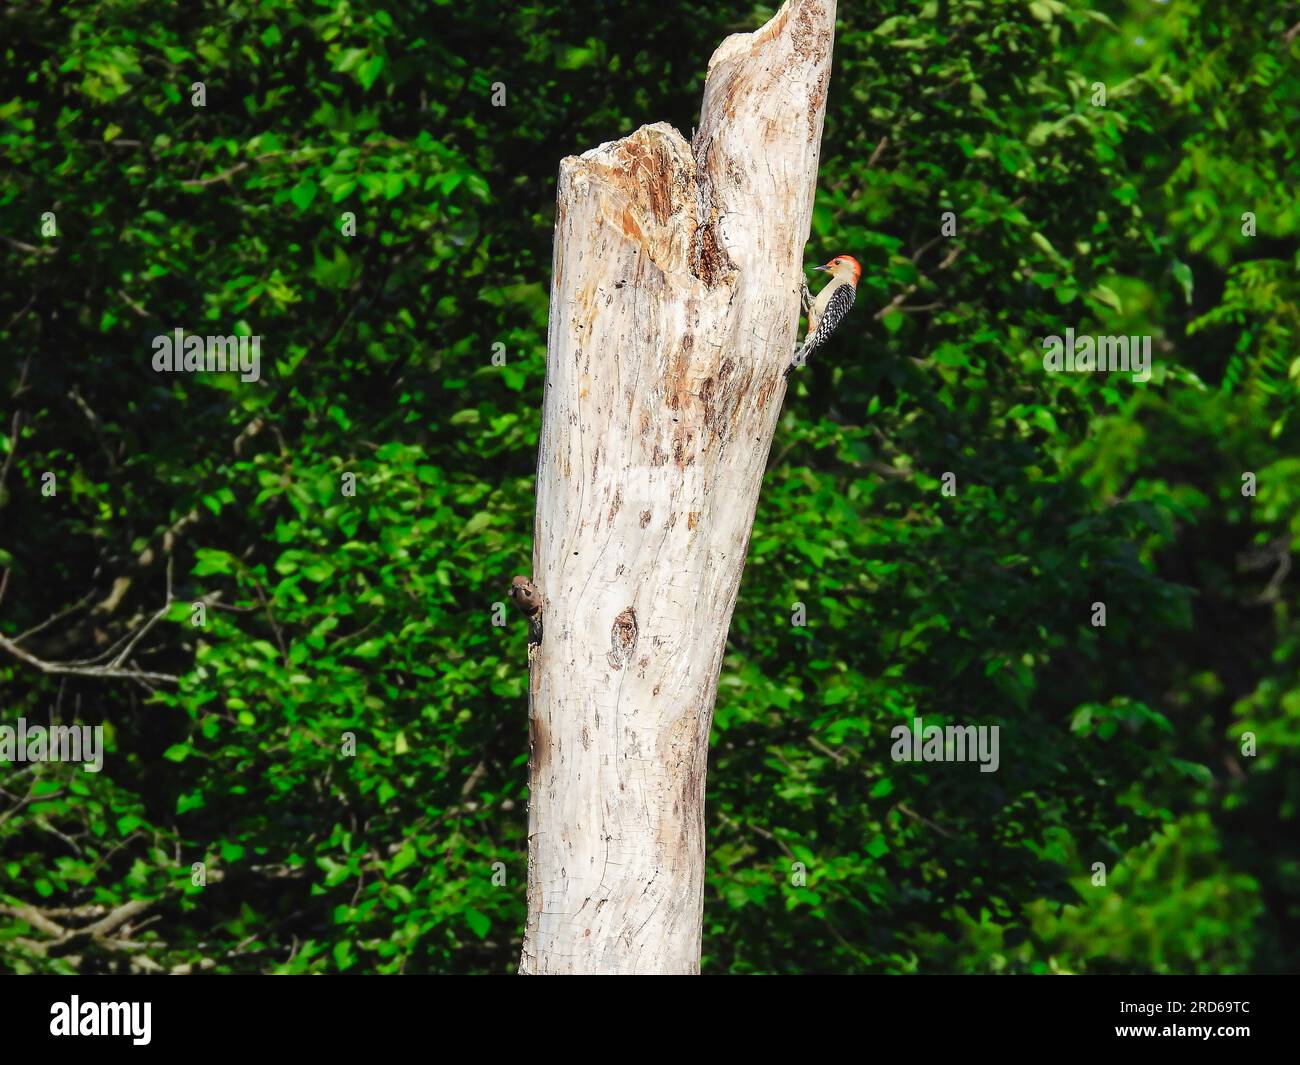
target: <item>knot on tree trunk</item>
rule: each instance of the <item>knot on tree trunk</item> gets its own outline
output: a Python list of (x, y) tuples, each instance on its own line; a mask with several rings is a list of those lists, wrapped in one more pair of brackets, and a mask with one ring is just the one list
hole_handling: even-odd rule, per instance
[(611, 650), (607, 656), (610, 666), (615, 670), (621, 670), (624, 664), (631, 659), (636, 646), (638, 633), (636, 613), (633, 607), (629, 606), (616, 616), (611, 629)]

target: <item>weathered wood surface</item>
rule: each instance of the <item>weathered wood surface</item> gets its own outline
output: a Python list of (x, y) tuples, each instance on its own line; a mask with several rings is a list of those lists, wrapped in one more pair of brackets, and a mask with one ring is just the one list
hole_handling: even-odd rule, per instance
[(543, 426), (539, 449), (533, 580), (544, 599), (541, 642), (530, 648), (530, 812), (528, 914), (521, 966), (523, 973), (694, 973), (699, 969), (704, 875), (704, 794), (709, 735), (717, 683), (767, 457), (785, 393), (784, 371), (795, 347), (804, 246), (809, 233), (833, 43), (835, 0), (789, 0), (765, 27), (724, 40), (710, 62), (699, 131), (690, 145), (670, 125), (654, 124), (560, 164)]

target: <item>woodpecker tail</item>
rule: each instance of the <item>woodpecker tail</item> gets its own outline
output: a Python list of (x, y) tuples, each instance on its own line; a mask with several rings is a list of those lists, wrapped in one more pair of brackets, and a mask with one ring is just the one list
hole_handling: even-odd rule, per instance
[(794, 346), (794, 358), (790, 359), (790, 363), (781, 376), (789, 378), (791, 369), (797, 369), (807, 362), (807, 340), (799, 345)]
[(806, 361), (805, 350), (807, 346), (806, 342), (797, 345), (791, 362), (782, 375), (788, 377), (793, 370), (803, 365)]

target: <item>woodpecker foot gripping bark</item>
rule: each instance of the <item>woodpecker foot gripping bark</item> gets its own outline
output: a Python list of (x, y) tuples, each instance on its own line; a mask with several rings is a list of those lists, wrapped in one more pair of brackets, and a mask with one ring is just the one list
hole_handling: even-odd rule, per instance
[(803, 310), (806, 315), (812, 312), (814, 304), (812, 295), (806, 280), (801, 278), (801, 298)]

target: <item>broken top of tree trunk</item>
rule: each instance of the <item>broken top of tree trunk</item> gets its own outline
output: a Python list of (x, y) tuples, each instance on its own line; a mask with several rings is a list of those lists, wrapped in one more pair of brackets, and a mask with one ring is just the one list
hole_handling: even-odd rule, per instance
[(791, 0), (759, 31), (727, 37), (710, 59), (700, 125), (691, 145), (668, 123), (648, 124), (627, 137), (562, 161), (561, 180), (569, 179), (581, 193), (597, 182), (626, 197), (621, 216), (610, 220), (664, 272), (686, 282), (688, 274), (709, 289), (749, 271), (787, 276), (797, 284), (810, 220), (817, 172), (833, 37), (834, 5), (823, 0)]
[(529, 905), (521, 972), (697, 972), (704, 872), (703, 796), (709, 732), (722, 657), (798, 323), (803, 253), (811, 219), (833, 38), (834, 0), (789, 0), (762, 30), (727, 38), (710, 62), (700, 127), (691, 146), (672, 127), (658, 123), (561, 163), (532, 579), (543, 601), (544, 633), (532, 656)]

